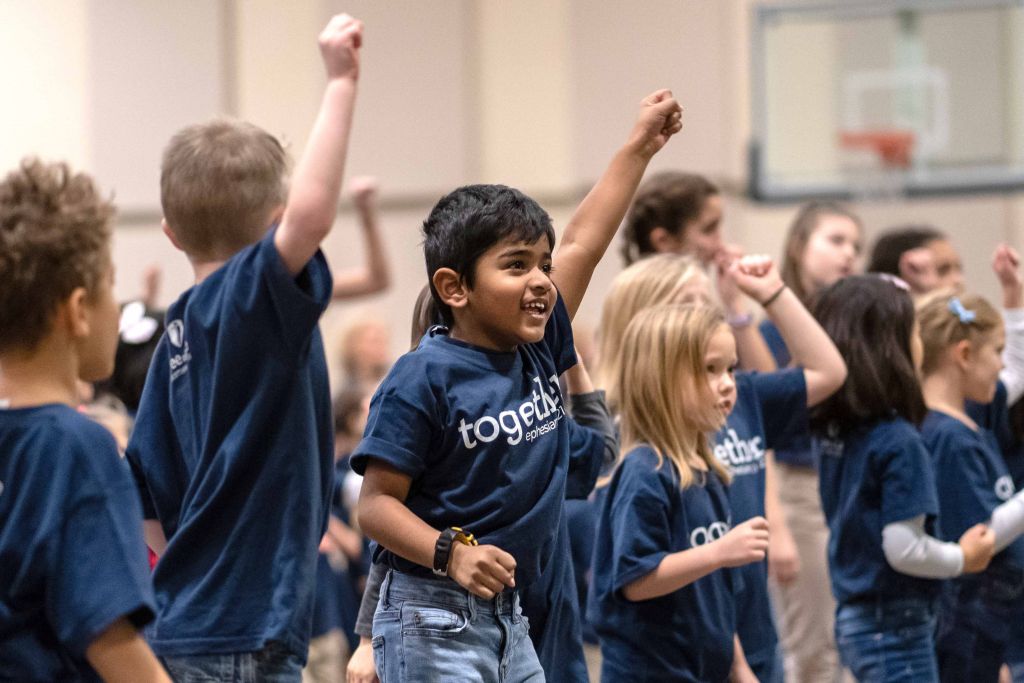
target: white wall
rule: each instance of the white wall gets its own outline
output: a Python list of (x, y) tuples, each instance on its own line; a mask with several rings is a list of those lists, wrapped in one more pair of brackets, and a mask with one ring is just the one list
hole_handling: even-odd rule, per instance
[[(502, 181), (523, 187), (541, 200), (561, 230), (579, 198), (629, 132), (639, 99), (657, 87), (670, 87), (685, 106), (684, 130), (654, 162), (652, 168), (683, 168), (709, 174), (727, 189), (726, 232), (753, 250), (777, 254), (795, 207), (755, 205), (732, 193), (745, 184), (746, 143), (749, 136), (749, 0), (652, 0), (642, 3), (619, 0), (523, 0), (512, 4), (475, 0), (350, 0), (178, 0), (0, 0), (0, 89), (17, 105), (0, 107), (0, 166), (9, 167), (25, 154), (65, 158), (95, 173), (104, 187), (114, 191), (123, 211), (114, 244), (120, 297), (135, 295), (143, 268), (154, 260), (165, 265), (164, 303), (188, 286), (191, 276), (185, 258), (174, 251), (159, 230), (158, 168), (161, 149), (176, 128), (224, 112), (250, 118), (288, 141), (297, 156), (316, 111), (323, 81), (315, 37), (332, 12), (346, 10), (367, 22), (363, 69), (348, 174), (377, 174), (383, 186), (383, 230), (394, 263), (395, 285), (389, 293), (355, 304), (334, 306), (324, 322), (327, 328), (368, 311), (394, 325), (394, 352), (405, 347), (411, 303), (424, 278), (418, 226), (439, 194), (467, 182)], [(860, 206), (871, 233), (900, 222), (930, 222), (951, 233), (965, 259), (969, 281), (989, 297), (996, 293), (987, 258), (998, 239), (1024, 243), (1024, 198), (998, 195), (893, 202)], [(325, 247), (334, 268), (358, 264), (362, 247), (347, 208)], [(604, 259), (579, 318), (593, 325), (609, 281), (620, 268), (617, 251)]]

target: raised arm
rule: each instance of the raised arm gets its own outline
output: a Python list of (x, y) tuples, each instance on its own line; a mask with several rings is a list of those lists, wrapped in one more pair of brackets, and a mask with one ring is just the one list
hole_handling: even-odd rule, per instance
[(804, 369), (808, 406), (813, 406), (824, 400), (840, 388), (846, 379), (847, 369), (839, 352), (827, 334), (795, 295), (782, 281), (771, 259), (765, 256), (747, 256), (735, 262), (730, 268), (730, 273), (744, 293), (761, 303), (769, 317), (777, 327), (791, 354), (794, 364)]
[(748, 371), (769, 372), (777, 370), (777, 364), (764, 338), (755, 324), (747, 299), (741, 292), (729, 270), (732, 263), (743, 257), (743, 249), (736, 245), (726, 245), (715, 258), (716, 282), (720, 299), (736, 342), (738, 360), (741, 368)]
[(567, 225), (560, 244), (553, 258), (554, 270), (552, 277), (561, 294), (571, 318), (575, 315), (596, 266), (603, 256), (623, 219), (639, 183), (651, 159), (681, 127), (681, 109), (669, 90), (660, 90), (642, 100), (639, 116), (628, 141), (615, 155), (603, 175), (581, 203)]
[(1012, 405), (1024, 395), (1024, 289), (1019, 266), (1020, 260), (1016, 251), (1007, 245), (1003, 244), (996, 248), (993, 258), (993, 269), (1000, 283), (1002, 294), (1003, 315), (1005, 327), (1005, 346), (1003, 352), (1004, 367), (999, 376), (1007, 390), (1007, 404)]
[(378, 185), (376, 179), (369, 177), (358, 177), (352, 179), (349, 186), (362, 228), (365, 251), (365, 266), (334, 273), (333, 299), (347, 299), (374, 294), (386, 290), (390, 284), (390, 269), (379, 227), (377, 200)]
[(275, 245), (290, 273), (298, 274), (313, 256), (332, 227), (336, 216), (353, 113), (359, 68), (359, 50), (362, 39), (362, 23), (347, 15), (338, 15), (332, 18), (319, 37), (319, 45), (328, 78), (320, 109), (304, 153), (295, 170), (282, 221), (275, 235)]

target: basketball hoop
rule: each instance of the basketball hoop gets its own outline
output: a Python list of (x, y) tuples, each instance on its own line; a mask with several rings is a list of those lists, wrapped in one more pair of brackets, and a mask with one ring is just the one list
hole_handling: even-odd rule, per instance
[(873, 130), (839, 130), (838, 144), (844, 155), (843, 172), (855, 199), (868, 200), (889, 200), (899, 198), (903, 193), (906, 179), (912, 165), (916, 137), (913, 131), (897, 129), (877, 129)]

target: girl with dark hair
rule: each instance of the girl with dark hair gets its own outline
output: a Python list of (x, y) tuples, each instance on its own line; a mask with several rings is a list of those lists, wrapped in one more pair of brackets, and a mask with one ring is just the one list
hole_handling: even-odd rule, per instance
[(931, 535), (937, 528), (939, 507), (930, 459), (916, 427), (927, 411), (917, 375), (923, 353), (908, 286), (892, 276), (855, 276), (841, 280), (821, 293), (814, 309), (820, 323), (832, 338), (850, 370), (843, 388), (811, 411), (812, 428), (820, 437), (820, 496), (830, 531), (828, 558), (832, 589), (838, 604), (834, 629), (842, 661), (860, 681), (938, 681), (934, 642), (935, 604), (943, 579), (984, 570), (992, 556), (996, 535), (982, 523), (965, 530), (958, 543), (939, 541)]
[[(791, 577), (777, 576), (774, 595), (782, 644), (786, 654), (786, 679), (804, 683), (836, 679), (840, 670), (835, 644), (832, 638), (835, 606), (830, 593), (826, 559), (828, 535), (817, 492), (818, 482), (811, 440), (808, 434), (775, 452), (779, 499), (797, 547), (801, 572)], [(862, 227), (860, 219), (845, 206), (831, 202), (813, 202), (803, 206), (794, 219), (786, 240), (781, 274), (784, 281), (807, 307), (821, 289), (854, 272), (861, 247)], [(778, 329), (771, 321), (764, 321), (760, 329), (779, 367), (791, 365), (791, 354)]]
[(627, 217), (624, 231), (625, 237), (622, 252), (625, 263), (629, 265), (642, 258), (657, 253), (674, 253), (691, 255), (698, 259), (705, 267), (714, 262), (724, 249), (721, 233), (722, 201), (719, 189), (704, 176), (676, 171), (667, 171), (652, 175), (639, 187)]

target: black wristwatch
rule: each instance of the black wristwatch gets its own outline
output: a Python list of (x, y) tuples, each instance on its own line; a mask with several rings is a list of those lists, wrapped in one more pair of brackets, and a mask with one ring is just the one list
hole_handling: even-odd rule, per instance
[(450, 527), (441, 532), (436, 542), (433, 563), (433, 573), (438, 576), (448, 577), (448, 565), (450, 560), (453, 543), (457, 542), (466, 545), (474, 546), (479, 544), (471, 533), (467, 533), (461, 527)]

